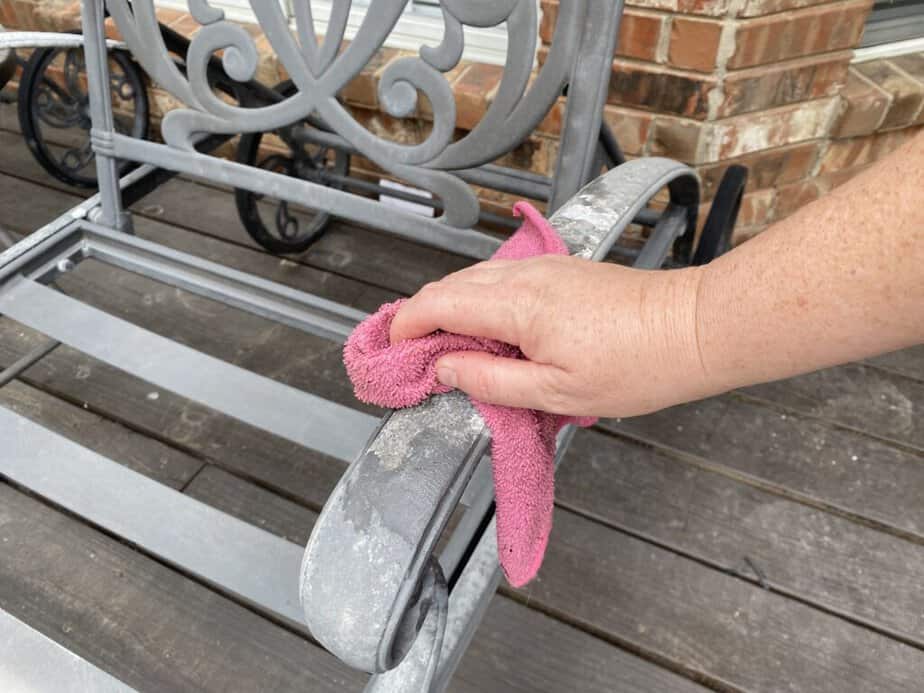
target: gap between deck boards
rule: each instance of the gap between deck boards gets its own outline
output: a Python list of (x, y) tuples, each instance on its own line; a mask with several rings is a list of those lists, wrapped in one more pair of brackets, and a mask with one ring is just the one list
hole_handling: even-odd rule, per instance
[[(592, 623), (587, 626), (589, 628), (594, 628), (597, 627), (592, 624)], [(149, 435), (149, 433), (146, 433), (146, 435)], [(711, 470), (714, 471), (716, 470)]]

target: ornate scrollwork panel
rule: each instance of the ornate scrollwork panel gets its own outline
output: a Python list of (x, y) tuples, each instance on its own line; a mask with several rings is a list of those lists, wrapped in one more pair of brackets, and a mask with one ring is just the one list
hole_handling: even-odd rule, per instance
[[(215, 95), (207, 77), (209, 60), (221, 51), (223, 68), (231, 78), (244, 83), (254, 77), (259, 58), (253, 37), (239, 25), (225, 19), (224, 13), (204, 0), (188, 0), (190, 13), (203, 27), (192, 39), (184, 71), (174, 63), (159, 35), (152, 0), (109, 0), (108, 7), (127, 44), (150, 75), (162, 86), (184, 102), (186, 107), (169, 112), (162, 123), (163, 139), (172, 147), (191, 150), (198, 139), (207, 134), (269, 131), (315, 116), (378, 166), (438, 195), (445, 209), (441, 221), (457, 227), (473, 226), (478, 216), (478, 202), (470, 187), (449, 172), (480, 165), (506, 154), (527, 136), (546, 114), (566, 83), (582, 34), (586, 1), (563, 2), (551, 50), (541, 69), (533, 76), (537, 37), (537, 3), (533, 0), (443, 0), (441, 7), (444, 30), (440, 43), (422, 46), (418, 55), (393, 60), (381, 74), (378, 97), (386, 114), (399, 118), (415, 114), (421, 94), (430, 102), (434, 125), (422, 142), (406, 145), (381, 138), (363, 127), (337, 99), (338, 93), (362, 70), (388, 38), (405, 9), (408, 0), (371, 0), (352, 41), (341, 50), (352, 0), (334, 0), (325, 37), (321, 39), (316, 32), (310, 0), (293, 2), (294, 32), (278, 2), (251, 0), (253, 14), (298, 91), (276, 103), (252, 108), (230, 103)], [(491, 27), (504, 25), (510, 47), (499, 87), (480, 124), (455, 142), (456, 104), (446, 73), (459, 64), (464, 48), (464, 27)]]

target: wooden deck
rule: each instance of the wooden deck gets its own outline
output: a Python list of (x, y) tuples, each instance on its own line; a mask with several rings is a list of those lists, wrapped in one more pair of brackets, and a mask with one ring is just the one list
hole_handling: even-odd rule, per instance
[[(500, 589), (454, 681), (453, 691), (728, 691), (924, 691), (924, 422), (924, 347), (630, 420), (609, 420), (579, 434), (559, 476), (554, 533), (541, 576), (524, 590)], [(364, 680), (318, 648), (307, 636), (227, 596), (0, 479), (0, 607), (140, 691), (335, 691), (360, 689)], [(0, 403), (151, 478), (293, 541), (302, 542), (344, 466), (163, 391), (153, 396), (149, 385), (62, 346), (0, 391)], [(136, 206), (138, 235), (366, 310), (464, 265), (463, 259), (339, 224), (301, 258), (281, 260), (256, 249), (240, 228), (229, 194), (176, 179)], [(87, 302), (220, 358), (355, 407), (336, 345), (91, 261), (66, 280), (67, 291)], [(14, 127), (11, 106), (0, 110), (0, 227), (25, 234), (78, 202), (81, 194), (63, 187), (35, 166)], [(40, 336), (0, 316), (0, 369), (38, 343)]]

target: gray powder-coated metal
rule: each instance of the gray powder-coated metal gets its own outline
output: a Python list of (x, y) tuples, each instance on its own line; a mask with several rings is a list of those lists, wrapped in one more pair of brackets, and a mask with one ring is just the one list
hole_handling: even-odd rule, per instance
[(248, 602), (255, 604), (297, 624), (302, 622), (298, 601), (297, 576), (301, 547), (224, 513), (114, 462), (0, 406), (0, 429), (4, 434), (4, 448), (0, 463), (0, 474), (99, 526), (139, 546), (146, 551)]
[[(334, 489), (309, 539), (302, 566), (301, 594), (307, 622), (313, 634), (329, 649), (354, 667), (375, 673), (408, 667), (408, 676), (418, 676), (417, 665), (437, 643), (422, 643), (423, 634), (415, 639), (415, 625), (422, 622), (420, 611), (437, 598), (421, 590), (425, 575), (440, 570), (431, 551), (457, 500), (462, 481), (471, 476), (486, 442), (485, 426), (465, 395), (452, 393), (433, 397), (419, 407), (394, 412)], [(671, 160), (654, 158), (636, 160), (613, 170), (585, 187), (550, 218), (574, 255), (594, 259), (602, 259), (641, 207), (666, 185), (671, 193), (671, 206), (693, 220), (698, 204), (698, 181), (692, 169)], [(661, 248), (663, 234), (677, 232), (673, 224), (666, 224), (650, 241)]]
[[(406, 6), (407, 0), (372, 0), (350, 45), (338, 53), (351, 2), (336, 2), (323, 43), (316, 35), (309, 1), (293, 5), (297, 32), (292, 33), (279, 3), (251, 1), (251, 10), (296, 88), (294, 94), (269, 105), (252, 108), (226, 103), (211, 90), (206, 76), (209, 58), (222, 49), (222, 66), (232, 79), (243, 82), (254, 78), (259, 56), (252, 35), (204, 1), (190, 3), (191, 14), (202, 26), (191, 40), (184, 73), (176, 65), (159, 34), (152, 0), (110, 0), (107, 6), (133, 56), (157, 82), (186, 105), (167, 114), (162, 123), (163, 145), (116, 136), (102, 119), (93, 119), (93, 149), (107, 161), (122, 158), (151, 163), (312, 207), (475, 258), (485, 258), (497, 247), (494, 239), (470, 230), (478, 220), (479, 206), (474, 190), (455, 172), (486, 165), (512, 150), (534, 130), (567, 84), (570, 96), (550, 201), (555, 209), (592, 176), (608, 74), (621, 8), (619, 0), (578, 0), (562, 4), (549, 54), (534, 79), (530, 82), (537, 43), (537, 4), (532, 0), (503, 0), (496, 2), (442, 1), (441, 8), (446, 30), (441, 43), (389, 63), (380, 76), (377, 96), (384, 112), (399, 118), (415, 113), (421, 93), (429, 101), (433, 126), (422, 141), (406, 145), (382, 138), (363, 127), (337, 99), (338, 93), (363, 69), (391, 32)], [(438, 196), (443, 212), (437, 219), (424, 219), (342, 191), (193, 153), (194, 141), (207, 134), (267, 131), (300, 121), (310, 116), (318, 117), (339, 139), (386, 171)], [(460, 63), (464, 44), (463, 26), (483, 27), (505, 25), (509, 49), (500, 83), (484, 117), (465, 135), (456, 141), (456, 102), (446, 74)]]
[[(435, 397), (419, 407), (390, 414), (364, 449), (360, 443), (373, 428), (367, 417), (208, 357), (54, 292), (28, 277), (54, 278), (62, 258), (92, 257), (91, 243), (71, 237), (75, 230), (113, 236), (99, 244), (96, 257), (261, 314), (337, 336), (345, 329), (342, 315), (286, 302), (283, 291), (239, 280), (225, 284), (220, 271), (197, 276), (192, 263), (137, 246), (121, 247), (109, 229), (131, 229), (120, 203), (115, 158), (131, 159), (309, 205), (474, 257), (485, 257), (497, 247), (496, 239), (471, 231), (478, 212), (475, 194), (455, 171), (475, 169), (509, 151), (535, 127), (567, 83), (570, 89), (559, 157), (551, 185), (552, 220), (574, 255), (599, 260), (660, 188), (668, 186), (672, 202), (639, 258), (642, 265), (659, 266), (672, 238), (695, 225), (699, 185), (691, 169), (666, 159), (639, 160), (623, 165), (575, 193), (600, 163), (596, 143), (621, 3), (610, 0), (578, 0), (562, 4), (553, 42), (539, 75), (529, 83), (536, 42), (536, 4), (533, 0), (443, 1), (444, 42), (391, 63), (381, 75), (378, 98), (387, 112), (397, 118), (414, 112), (419, 91), (427, 96), (434, 114), (432, 132), (419, 144), (404, 145), (384, 140), (363, 129), (337, 101), (336, 93), (362, 69), (394, 26), (406, 1), (374, 0), (354, 40), (338, 55), (350, 2), (336, 3), (325, 42), (315, 37), (309, 2), (296, 4), (296, 35), (292, 35), (277, 3), (251, 2), (257, 20), (298, 89), (294, 95), (266, 107), (246, 108), (224, 102), (211, 91), (205, 75), (209, 56), (222, 49), (224, 70), (236, 81), (251, 79), (258, 63), (252, 37), (204, 0), (190, 0), (190, 11), (203, 26), (191, 43), (184, 74), (169, 57), (158, 32), (152, 0), (110, 0), (108, 6), (128, 46), (152, 77), (186, 104), (163, 120), (164, 145), (138, 141), (113, 133), (100, 0), (84, 0), (83, 20), (100, 193), (98, 199), (0, 255), (0, 311), (105, 361), (245, 421), (341, 458), (357, 455), (322, 512), (301, 561), (299, 595), (312, 634), (342, 659), (363, 670), (388, 674), (373, 677), (370, 690), (423, 690), (444, 687), (499, 579), (493, 529), (476, 537), (477, 522), (460, 523), (476, 544), (450, 595), (433, 547), (488, 444), (483, 424), (465, 397), (457, 393)], [(265, 131), (304, 119), (315, 114), (351, 147), (390, 172), (439, 196), (445, 211), (435, 221), (404, 215), (345, 193), (195, 153), (193, 144), (210, 133)], [(464, 137), (454, 142), (455, 102), (444, 73), (460, 62), (465, 26), (489, 26), (505, 22), (511, 47), (500, 84), (485, 117)], [(315, 404), (321, 415), (313, 423), (269, 414), (308, 411)], [(0, 420), (3, 434), (23, 431), (23, 418), (7, 413)], [(467, 494), (473, 507), (485, 507), (485, 486), (480, 480)], [(78, 489), (78, 479), (57, 470), (63, 488)], [(256, 393), (260, 403), (246, 402), (234, 391)], [(226, 585), (225, 567), (215, 570), (216, 584)], [(90, 503), (91, 518), (107, 516)], [(50, 438), (28, 429), (44, 445)], [(217, 515), (204, 524), (223, 526)]]
[(0, 690), (10, 693), (133, 693), (134, 690), (8, 613), (0, 609)]
[(0, 312), (63, 343), (158, 386), (296, 443), (343, 460), (353, 460), (378, 423), (374, 417), (272, 380), (202, 353), (110, 315), (26, 278), (19, 278), (8, 283), (0, 295)]

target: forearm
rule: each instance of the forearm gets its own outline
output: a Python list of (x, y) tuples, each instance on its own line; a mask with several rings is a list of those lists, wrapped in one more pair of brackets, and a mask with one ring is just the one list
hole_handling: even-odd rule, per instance
[(698, 289), (696, 331), (707, 394), (784, 377), (888, 351), (924, 341), (924, 138), (920, 135), (904, 147), (839, 188), (702, 269)]

